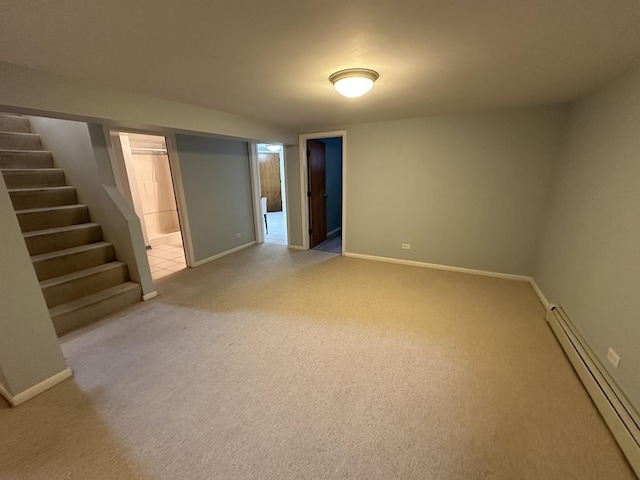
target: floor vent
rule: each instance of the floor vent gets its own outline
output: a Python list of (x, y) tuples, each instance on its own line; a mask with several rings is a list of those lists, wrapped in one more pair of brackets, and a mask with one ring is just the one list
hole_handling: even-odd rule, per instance
[(554, 305), (547, 311), (546, 318), (582, 382), (586, 388), (635, 472), (640, 477), (640, 417), (619, 389), (611, 377), (577, 331), (564, 311), (561, 307)]

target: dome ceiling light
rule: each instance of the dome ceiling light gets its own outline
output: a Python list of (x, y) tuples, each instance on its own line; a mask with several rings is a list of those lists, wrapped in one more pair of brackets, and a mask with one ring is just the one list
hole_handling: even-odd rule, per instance
[(367, 93), (372, 88), (375, 81), (379, 78), (379, 74), (373, 70), (360, 68), (353, 68), (339, 71), (331, 75), (329, 79), (338, 93), (344, 96), (351, 98), (359, 97)]

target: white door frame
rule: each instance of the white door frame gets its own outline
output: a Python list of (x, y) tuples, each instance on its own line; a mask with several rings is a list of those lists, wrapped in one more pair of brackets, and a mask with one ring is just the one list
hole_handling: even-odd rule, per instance
[(299, 141), (300, 173), (302, 225), (302, 248), (307, 251), (310, 247), (309, 231), (310, 227), (309, 223), (308, 188), (308, 169), (307, 146), (307, 140), (337, 137), (342, 137), (342, 238), (342, 255), (344, 256), (346, 252), (345, 248), (346, 242), (346, 184), (347, 138), (347, 134), (346, 130), (332, 131), (315, 133), (299, 134)]
[[(259, 143), (263, 144), (265, 142), (250, 142), (248, 145), (250, 164), (250, 173), (253, 201), (255, 231), (256, 233), (256, 243), (260, 244), (265, 242), (265, 227), (264, 218), (261, 212), (261, 204), (260, 193), (261, 185), (259, 164), (257, 147)], [(286, 162), (285, 147), (281, 144), (281, 149), (278, 153), (280, 160), (281, 183), (280, 181), (282, 199), (283, 197), (282, 205), (287, 231), (287, 244), (290, 245), (290, 233), (289, 208), (287, 202), (289, 201), (288, 192), (288, 183), (286, 180)]]

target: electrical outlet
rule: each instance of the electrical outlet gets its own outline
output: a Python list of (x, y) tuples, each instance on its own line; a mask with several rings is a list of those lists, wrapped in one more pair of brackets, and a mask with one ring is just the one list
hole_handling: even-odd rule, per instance
[(609, 348), (607, 354), (607, 358), (610, 363), (614, 368), (618, 368), (618, 367), (620, 360), (620, 356), (611, 348)]
[(241, 237), (241, 233), (236, 233), (235, 236), (236, 238), (240, 238)]
[(409, 244), (403, 243), (402, 245), (402, 249), (407, 249), (407, 250), (411, 248), (411, 245)]

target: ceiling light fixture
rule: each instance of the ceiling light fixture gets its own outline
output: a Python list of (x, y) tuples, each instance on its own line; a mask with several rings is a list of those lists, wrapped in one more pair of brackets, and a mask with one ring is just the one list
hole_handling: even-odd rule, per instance
[(276, 152), (280, 150), (280, 145), (267, 145), (267, 147), (266, 147), (269, 151)]
[(331, 75), (329, 79), (338, 93), (344, 96), (352, 98), (358, 97), (364, 95), (372, 88), (375, 81), (379, 78), (379, 74), (373, 70), (361, 68), (353, 68), (339, 71)]

